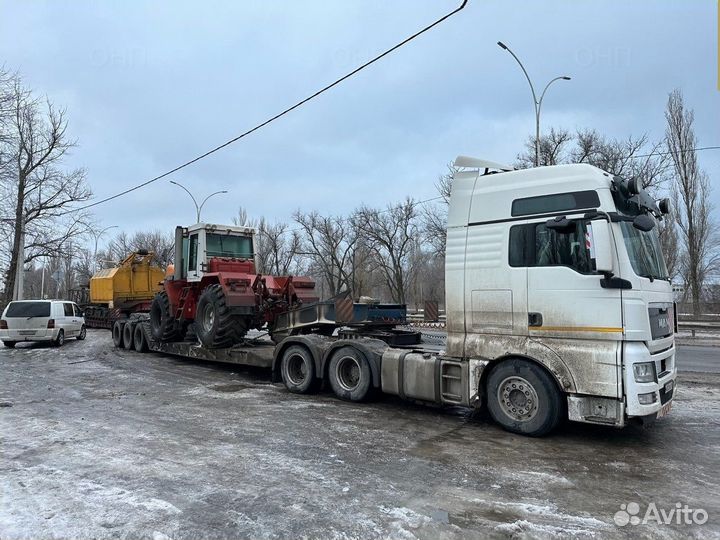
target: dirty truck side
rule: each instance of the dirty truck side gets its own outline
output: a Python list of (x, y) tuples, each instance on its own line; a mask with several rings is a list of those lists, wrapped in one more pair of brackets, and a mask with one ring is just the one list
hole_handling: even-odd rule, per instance
[[(674, 307), (671, 287), (659, 245), (657, 223), (668, 211), (667, 201), (656, 202), (633, 180), (625, 180), (588, 165), (566, 165), (520, 170), (464, 156), (457, 158), (448, 218), (446, 262), (447, 343), (444, 350), (419, 343), (391, 341), (361, 325), (333, 336), (331, 331), (347, 326), (340, 320), (320, 326), (293, 327), (302, 317), (281, 314), (286, 331), (266, 360), (291, 392), (312, 393), (324, 382), (343, 400), (362, 401), (378, 391), (414, 400), (486, 409), (495, 421), (509, 431), (536, 436), (550, 432), (563, 419), (621, 427), (631, 422), (653, 420), (669, 413), (675, 389)], [(219, 353), (192, 343), (193, 353), (174, 352), (186, 356), (217, 359)]]

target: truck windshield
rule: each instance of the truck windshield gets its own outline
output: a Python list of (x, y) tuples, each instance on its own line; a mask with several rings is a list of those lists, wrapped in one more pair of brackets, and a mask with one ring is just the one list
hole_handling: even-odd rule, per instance
[(646, 232), (636, 229), (631, 222), (623, 221), (620, 225), (623, 235), (624, 241), (633, 270), (638, 276), (656, 279), (669, 280), (668, 273), (664, 261), (656, 227), (651, 230)]
[(206, 249), (208, 257), (216, 257), (239, 258), (249, 259), (253, 257), (253, 249), (251, 237), (243, 236), (235, 236), (213, 233), (208, 233), (206, 236), (207, 247)]

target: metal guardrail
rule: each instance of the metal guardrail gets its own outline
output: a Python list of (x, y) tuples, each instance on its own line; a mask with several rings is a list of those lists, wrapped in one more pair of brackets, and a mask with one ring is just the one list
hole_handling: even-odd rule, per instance
[[(678, 329), (690, 331), (694, 337), (697, 332), (709, 332), (716, 331), (720, 334), (720, 321), (709, 321), (701, 320), (697, 321), (689, 320), (678, 320)], [(425, 322), (423, 313), (410, 313), (407, 315), (408, 325), (413, 327), (422, 328), (444, 329), (446, 326), (446, 316), (443, 314), (438, 317), (438, 321), (434, 322)]]

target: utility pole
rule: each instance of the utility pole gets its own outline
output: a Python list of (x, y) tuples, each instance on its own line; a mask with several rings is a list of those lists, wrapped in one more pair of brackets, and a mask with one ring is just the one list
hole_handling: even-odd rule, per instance
[(547, 90), (551, 84), (558, 80), (571, 80), (571, 77), (567, 76), (559, 76), (552, 79), (545, 87), (541, 95), (539, 101), (538, 99), (531, 80), (525, 68), (522, 63), (509, 47), (499, 40), (496, 44), (511, 54), (521, 68), (529, 84), (532, 94), (535, 111), (536, 126), (535, 139), (535, 167), (539, 166), (540, 146), (540, 115), (542, 102)]

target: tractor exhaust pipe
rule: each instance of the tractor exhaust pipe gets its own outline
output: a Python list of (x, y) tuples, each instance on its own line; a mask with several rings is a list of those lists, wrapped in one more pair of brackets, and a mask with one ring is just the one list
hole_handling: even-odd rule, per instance
[(183, 246), (184, 228), (178, 225), (175, 230), (175, 243), (174, 266), (174, 280), (181, 280), (184, 278), (183, 273), (184, 264), (183, 257)]

